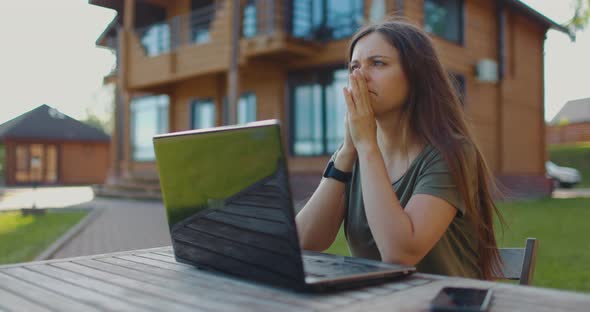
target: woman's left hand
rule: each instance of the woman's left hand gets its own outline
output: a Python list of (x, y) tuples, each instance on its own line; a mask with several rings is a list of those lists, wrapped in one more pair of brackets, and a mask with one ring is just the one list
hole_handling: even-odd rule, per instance
[(370, 96), (365, 78), (359, 69), (355, 69), (349, 76), (351, 88), (344, 88), (343, 92), (345, 97), (348, 112), (347, 116), (349, 129), (352, 140), (357, 151), (360, 152), (377, 146), (376, 131), (376, 123), (372, 105), (372, 100)]

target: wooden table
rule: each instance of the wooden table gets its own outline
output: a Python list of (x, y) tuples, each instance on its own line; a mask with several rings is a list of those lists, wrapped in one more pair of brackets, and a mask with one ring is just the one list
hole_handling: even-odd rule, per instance
[(158, 248), (65, 259), (0, 266), (0, 311), (95, 311), (99, 310), (148, 311), (241, 311), (245, 310), (260, 311), (383, 311), (428, 311), (429, 302), (443, 286), (465, 286), (490, 287), (494, 289), (491, 311), (590, 311), (590, 295), (578, 293), (466, 279), (420, 274), (415, 274), (403, 280), (371, 287), (326, 294), (302, 294), (236, 279), (220, 274), (198, 270), (192, 266), (176, 263), (170, 247)]

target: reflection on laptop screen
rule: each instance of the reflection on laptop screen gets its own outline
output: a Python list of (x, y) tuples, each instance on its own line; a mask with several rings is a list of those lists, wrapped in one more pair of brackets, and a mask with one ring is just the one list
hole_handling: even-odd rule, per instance
[(285, 161), (282, 150), (278, 125), (246, 127), (213, 131), (196, 131), (157, 137), (154, 143), (162, 191), (176, 257), (181, 261), (277, 284), (289, 285), (302, 283), (302, 266), (287, 178)]

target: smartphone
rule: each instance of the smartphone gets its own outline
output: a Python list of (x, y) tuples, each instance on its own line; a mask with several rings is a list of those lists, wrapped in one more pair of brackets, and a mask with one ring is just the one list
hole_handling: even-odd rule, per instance
[(468, 288), (444, 287), (431, 302), (430, 309), (432, 311), (453, 311), (476, 312), (484, 312), (488, 310), (492, 295), (492, 290), (490, 289)]

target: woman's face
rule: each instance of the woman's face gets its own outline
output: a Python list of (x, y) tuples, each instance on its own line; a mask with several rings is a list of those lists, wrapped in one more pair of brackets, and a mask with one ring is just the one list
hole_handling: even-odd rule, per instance
[(384, 39), (380, 33), (373, 32), (358, 40), (354, 48), (349, 68), (351, 72), (355, 69), (359, 69), (363, 74), (366, 79), (368, 89), (372, 99), (372, 107), (375, 115), (378, 115), (400, 109), (407, 97), (408, 93), (408, 85), (397, 50)]

